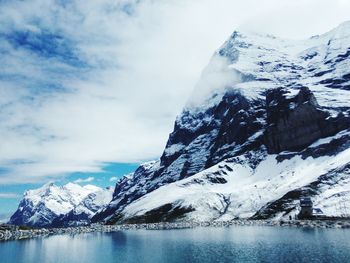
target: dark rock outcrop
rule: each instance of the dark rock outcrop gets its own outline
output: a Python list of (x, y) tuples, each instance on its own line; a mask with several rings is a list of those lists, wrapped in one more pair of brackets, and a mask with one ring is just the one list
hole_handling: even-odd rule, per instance
[(336, 117), (331, 117), (329, 113), (320, 108), (314, 95), (307, 87), (302, 87), (296, 97), (288, 98), (286, 94), (288, 92), (282, 88), (269, 91), (266, 96), (267, 120), (267, 127), (265, 133), (265, 143), (270, 154), (279, 153), (283, 151), (299, 151), (319, 139), (333, 135), (340, 131), (350, 127), (350, 122), (349, 118), (345, 118), (341, 113)]
[(183, 207), (179, 204), (166, 204), (156, 209), (151, 210), (140, 216), (137, 216), (123, 220), (122, 216), (118, 217), (117, 215), (114, 219), (119, 219), (115, 222), (112, 220), (107, 222), (107, 224), (112, 224), (116, 223), (117, 222), (130, 224), (141, 223), (146, 223), (169, 222), (173, 222), (180, 219), (187, 213), (194, 211), (194, 209), (190, 207)]

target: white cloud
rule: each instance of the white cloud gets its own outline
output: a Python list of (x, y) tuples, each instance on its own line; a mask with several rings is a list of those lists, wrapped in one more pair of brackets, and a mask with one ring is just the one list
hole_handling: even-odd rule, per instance
[[(62, 35), (80, 60), (87, 64), (87, 68), (79, 68), (74, 64), (64, 63), (65, 58), (60, 49), (55, 50), (57, 57), (43, 57), (37, 51), (10, 46), (4, 39), (0, 40), (0, 49), (6, 49), (9, 55), (4, 55), (0, 72), (0, 165), (5, 171), (0, 174), (0, 184), (44, 181), (55, 176), (60, 176), (74, 172), (99, 172), (105, 162), (138, 162), (160, 156), (176, 116), (181, 110), (197, 81), (201, 71), (208, 62), (212, 54), (237, 27), (269, 32), (286, 37), (299, 38), (329, 30), (348, 18), (349, 2), (338, 0), (301, 0), (291, 1), (269, 0), (264, 1), (256, 0), (214, 0), (122, 1), (103, 0), (97, 1), (68, 1), (62, 6), (53, 0), (34, 0), (32, 1), (7, 1), (0, 3), (0, 32), (9, 33), (26, 30), (35, 33), (48, 31)], [(124, 6), (131, 2), (140, 2), (134, 6)], [(54, 84), (55, 90), (44, 88)]]
[(84, 179), (82, 178), (80, 178), (74, 181), (74, 183), (86, 183), (94, 181), (96, 179), (93, 177), (89, 177)]
[(111, 182), (114, 182), (118, 180), (120, 178), (116, 177), (112, 177), (108, 180)]
[(5, 199), (15, 199), (20, 197), (21, 196), (16, 193), (0, 193), (0, 198)]

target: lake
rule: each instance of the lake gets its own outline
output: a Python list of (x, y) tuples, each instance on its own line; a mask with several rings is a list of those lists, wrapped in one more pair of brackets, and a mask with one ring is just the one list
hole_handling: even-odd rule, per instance
[(313, 229), (273, 227), (234, 226), (227, 228), (205, 228), (170, 230), (129, 230), (110, 233), (91, 233), (75, 235), (59, 235), (34, 239), (0, 242), (0, 263), (6, 263), (52, 263), (85, 263), (96, 262), (100, 263), (135, 262), (213, 262), (327, 262), (350, 262), (350, 230), (334, 229)]

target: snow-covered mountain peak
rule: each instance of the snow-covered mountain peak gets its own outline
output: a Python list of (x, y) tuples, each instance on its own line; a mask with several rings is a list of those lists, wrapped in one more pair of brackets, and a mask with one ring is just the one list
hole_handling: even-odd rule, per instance
[(112, 187), (108, 187), (104, 189), (99, 188), (88, 184), (88, 188), (92, 189), (94, 191), (89, 194), (77, 205), (73, 209), (67, 213), (59, 216), (53, 220), (51, 225), (55, 227), (72, 226), (85, 225), (90, 224), (90, 220), (93, 215), (100, 210), (106, 206), (112, 199), (114, 189)]
[[(209, 64), (203, 71), (201, 77), (185, 107), (184, 111), (195, 113), (203, 112), (219, 103), (228, 90), (236, 90), (248, 98), (255, 99), (263, 98), (266, 90), (283, 86), (293, 87), (308, 86), (316, 95), (327, 92), (330, 85), (339, 89), (339, 98), (343, 97), (344, 90), (350, 89), (350, 76), (347, 70), (350, 65), (350, 59), (346, 59), (350, 56), (350, 22), (345, 22), (335, 29), (320, 36), (304, 40), (290, 40), (264, 34), (241, 32), (235, 31), (229, 38), (214, 54)], [(337, 103), (344, 105), (347, 102), (343, 99)], [(325, 102), (325, 96), (319, 100), (321, 104)], [(323, 106), (330, 106), (329, 102)], [(333, 80), (336, 76), (339, 80)]]
[(48, 183), (37, 189), (29, 190), (25, 191), (24, 196), (24, 198), (30, 199), (34, 204), (36, 204), (40, 201), (42, 197), (47, 196), (58, 191), (59, 191), (59, 187), (57, 186), (53, 183)]
[(74, 183), (69, 183), (62, 186), (58, 186), (52, 183), (48, 183), (37, 189), (26, 191), (21, 202), (20, 203), (18, 209), (11, 218), (10, 222), (17, 224), (22, 224), (40, 226), (50, 225), (55, 218), (66, 214), (80, 205), (86, 198), (90, 198), (90, 207), (93, 206), (96, 197), (97, 201), (95, 207), (101, 208), (101, 206), (109, 202), (107, 199), (111, 199), (112, 191), (99, 188), (99, 187), (91, 185), (87, 185), (83, 187)]
[(298, 198), (303, 195), (312, 195), (328, 214), (339, 215), (339, 211), (331, 210), (331, 205), (340, 196), (345, 200), (350, 200), (348, 173), (350, 114), (350, 37), (349, 22), (325, 34), (304, 40), (290, 40), (269, 35), (240, 31), (235, 31), (215, 53), (205, 69), (182, 113), (178, 116), (163, 153), (159, 161), (147, 167), (141, 166), (130, 177), (125, 177), (117, 183), (112, 202), (93, 217), (93, 221), (118, 222), (148, 222), (182, 220), (227, 220), (239, 217), (251, 217), (262, 218), (286, 216), (290, 213), (296, 213)]

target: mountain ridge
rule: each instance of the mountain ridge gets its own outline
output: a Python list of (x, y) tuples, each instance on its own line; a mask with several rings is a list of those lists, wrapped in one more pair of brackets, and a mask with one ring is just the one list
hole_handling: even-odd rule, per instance
[[(341, 140), (347, 142), (347, 136), (341, 134), (349, 129), (349, 85), (348, 70), (349, 62), (345, 59), (350, 53), (350, 23), (348, 22), (322, 35), (305, 40), (286, 40), (269, 35), (245, 34), (235, 31), (230, 37), (215, 53), (202, 75), (182, 113), (177, 118), (172, 132), (161, 158), (150, 167), (143, 168), (135, 173), (135, 177), (121, 180), (111, 202), (104, 210), (93, 217), (93, 221), (115, 222), (142, 221), (171, 218), (171, 220), (218, 220), (217, 211), (224, 211), (220, 218), (252, 217), (268, 203), (278, 200), (289, 191), (276, 183), (276, 188), (282, 188), (273, 196), (260, 201), (258, 185), (248, 191), (259, 200), (250, 197), (246, 199), (247, 209), (235, 207), (234, 202), (245, 205), (239, 193), (236, 197), (221, 189), (235, 176), (235, 166), (248, 165), (241, 172), (250, 178), (257, 172), (263, 174), (259, 167), (269, 160), (276, 169), (282, 164), (293, 160), (302, 166), (311, 157), (314, 163), (318, 163), (318, 159), (328, 155), (335, 159), (337, 155), (348, 154), (335, 142)], [(291, 187), (300, 188), (316, 180), (321, 174), (311, 174), (306, 181), (295, 175), (299, 171), (298, 167), (287, 168), (291, 182), (286, 183)], [(187, 193), (180, 190), (194, 191), (188, 181), (196, 180), (194, 188), (213, 184), (219, 187), (213, 195), (213, 189), (202, 189), (198, 197), (186, 197)], [(165, 194), (156, 196), (163, 189), (179, 193), (173, 199), (167, 198)], [(295, 214), (297, 199), (293, 199), (293, 209), (289, 209)], [(319, 141), (317, 149), (310, 147)], [(319, 169), (325, 172), (331, 169), (330, 167)], [(325, 144), (320, 143), (326, 138), (330, 141)], [(158, 203), (158, 207), (153, 207), (150, 203)], [(206, 196), (208, 201), (201, 199), (201, 195)], [(213, 207), (207, 211), (203, 207)], [(335, 213), (324, 208), (328, 213)]]

